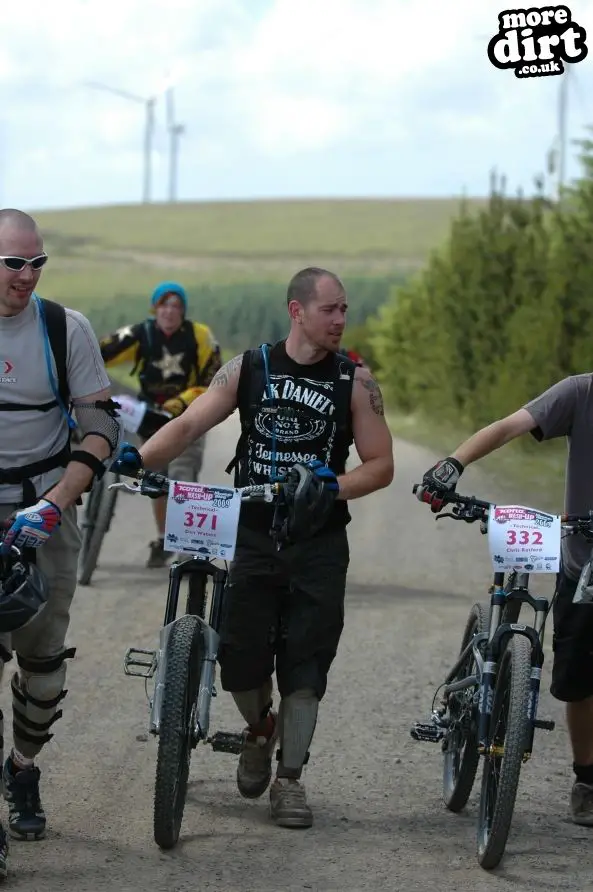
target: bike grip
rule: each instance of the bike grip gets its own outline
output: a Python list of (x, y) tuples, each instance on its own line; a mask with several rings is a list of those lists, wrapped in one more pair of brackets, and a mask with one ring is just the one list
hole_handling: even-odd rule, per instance
[(413, 494), (416, 494), (418, 487), (419, 489), (419, 484), (414, 484), (413, 487)]
[(142, 469), (133, 469), (129, 466), (125, 467), (114, 467), (115, 461), (110, 469), (112, 472), (124, 477), (128, 477), (137, 480), (138, 478), (138, 471)]

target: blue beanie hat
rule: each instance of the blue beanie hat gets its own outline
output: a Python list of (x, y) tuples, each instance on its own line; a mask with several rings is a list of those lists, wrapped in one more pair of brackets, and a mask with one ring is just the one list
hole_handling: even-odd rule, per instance
[(168, 282), (163, 282), (156, 287), (152, 295), (151, 304), (154, 309), (162, 297), (168, 293), (172, 293), (178, 296), (181, 300), (183, 304), (184, 312), (187, 312), (187, 298), (185, 290), (180, 284), (170, 281)]

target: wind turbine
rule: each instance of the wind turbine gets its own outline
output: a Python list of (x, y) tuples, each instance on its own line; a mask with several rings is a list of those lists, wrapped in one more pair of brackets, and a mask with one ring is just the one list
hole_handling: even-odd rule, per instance
[[(557, 170), (558, 174), (557, 181), (557, 199), (559, 201), (565, 184), (566, 174), (568, 102), (570, 90), (575, 79), (574, 66), (564, 62), (564, 73), (558, 76), (559, 84), (557, 111), (557, 132), (553, 142), (546, 154), (546, 165), (548, 175), (552, 177)], [(487, 42), (492, 38), (485, 35), (480, 35), (475, 38)]]
[(560, 200), (565, 183), (566, 175), (566, 153), (568, 135), (567, 130), (569, 92), (577, 82), (573, 66), (565, 62), (563, 74), (559, 76), (559, 86), (557, 112), (557, 136), (548, 153), (548, 171), (551, 176), (556, 172), (556, 165), (558, 170), (557, 189), (557, 200)]
[(174, 100), (174, 81), (169, 73), (167, 80), (166, 93), (166, 116), (167, 128), (169, 136), (169, 201), (173, 204), (177, 199), (178, 158), (180, 137), (186, 132), (185, 126), (175, 121)]
[(143, 195), (142, 199), (144, 203), (150, 203), (151, 199), (152, 175), (152, 159), (155, 122), (155, 107), (158, 94), (147, 97), (140, 96), (99, 82), (90, 81), (84, 83), (88, 87), (105, 91), (112, 93), (130, 101), (144, 105), (145, 109), (145, 122), (143, 146)]

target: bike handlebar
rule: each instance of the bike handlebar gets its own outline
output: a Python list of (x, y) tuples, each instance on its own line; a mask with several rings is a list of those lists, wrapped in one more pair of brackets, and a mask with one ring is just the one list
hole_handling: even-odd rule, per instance
[[(111, 484), (108, 489), (123, 489), (130, 493), (143, 495), (153, 498), (157, 498), (167, 494), (169, 490), (170, 480), (164, 474), (142, 469), (135, 474), (125, 474), (121, 471), (117, 472), (124, 476), (128, 476), (137, 481), (137, 485), (131, 484), (125, 481)], [(258, 501), (271, 502), (282, 492), (283, 483), (265, 483), (267, 484), (254, 485), (236, 488), (241, 495), (242, 501)]]
[[(443, 492), (440, 496), (444, 505), (453, 504), (452, 511), (444, 514), (438, 513), (436, 520), (448, 517), (470, 523), (480, 520), (485, 524), (490, 510), (496, 503), (481, 500), (473, 496), (464, 496), (454, 492)], [(567, 534), (583, 533), (593, 537), (593, 509), (584, 515), (560, 513), (561, 526)], [(425, 487), (421, 484), (413, 484), (413, 492), (419, 501), (423, 501), (423, 495)]]

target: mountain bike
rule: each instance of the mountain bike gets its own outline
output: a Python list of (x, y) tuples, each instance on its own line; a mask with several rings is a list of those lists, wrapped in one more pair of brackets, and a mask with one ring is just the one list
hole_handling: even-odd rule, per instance
[[(158, 745), (154, 800), (153, 834), (156, 844), (163, 849), (173, 848), (178, 841), (184, 812), (191, 753), (201, 743), (210, 745), (216, 751), (239, 754), (244, 746), (244, 734), (221, 731), (209, 736), (211, 699), (217, 696), (215, 684), (217, 654), (228, 569), (214, 564), (206, 552), (173, 563), (169, 570), (169, 583), (164, 617), (157, 650), (128, 648), (124, 661), (124, 670), (127, 675), (144, 677), (150, 711), (149, 732), (158, 738)], [(115, 483), (114, 487), (154, 498), (169, 492), (169, 481), (165, 476), (141, 470), (136, 477), (140, 485), (131, 485), (126, 482)], [(272, 503), (282, 490), (282, 483), (237, 488), (243, 502), (262, 501)], [(190, 582), (184, 613), (178, 614), (181, 581), (187, 577)], [(153, 697), (148, 696), (147, 681), (154, 676)], [(209, 612), (206, 620), (209, 587)]]
[[(78, 583), (84, 586), (89, 585), (97, 563), (104, 538), (109, 530), (114, 516), (118, 493), (112, 484), (120, 482), (120, 476), (107, 470), (100, 479), (94, 478), (90, 489), (84, 503), (84, 508), (80, 524), (82, 539), (78, 562)], [(120, 412), (126, 431), (132, 434), (140, 433), (146, 439), (172, 418), (171, 414), (142, 400), (138, 400), (128, 395), (113, 398), (124, 411)]]
[[(546, 619), (551, 605), (548, 600), (529, 592), (530, 572), (514, 569), (510, 573), (494, 572), (488, 607), (476, 602), (471, 608), (461, 639), (460, 654), (435, 693), (429, 722), (415, 722), (410, 732), (414, 740), (441, 743), (443, 758), (443, 798), (445, 806), (452, 812), (460, 812), (468, 803), (481, 757), (483, 766), (477, 826), (477, 861), (486, 871), (495, 868), (503, 857), (513, 816), (522, 764), (531, 758), (536, 729), (554, 730), (554, 722), (536, 718), (544, 658), (543, 643)], [(448, 517), (470, 523), (480, 521), (481, 533), (487, 533), (491, 503), (449, 492), (444, 496), (443, 507), (448, 503), (453, 505), (451, 512), (437, 514), (436, 520)], [(580, 534), (593, 544), (593, 511), (586, 516), (560, 514), (560, 527), (564, 535)], [(534, 610), (533, 626), (518, 620), (523, 604)], [(422, 487), (416, 484), (412, 490), (421, 501)], [(435, 706), (441, 690), (440, 704)]]

